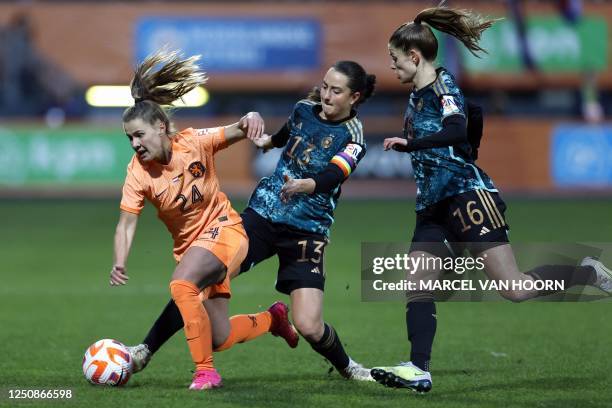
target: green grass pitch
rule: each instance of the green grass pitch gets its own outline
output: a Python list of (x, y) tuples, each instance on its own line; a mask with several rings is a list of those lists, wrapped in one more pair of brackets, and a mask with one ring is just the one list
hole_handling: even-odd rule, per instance
[[(111, 288), (107, 282), (112, 259), (112, 240), (119, 209), (115, 201), (65, 201), (5, 201), (1, 203), (0, 288), (0, 406), (84, 406), (277, 407), (293, 406), (478, 407), (513, 406), (558, 407), (600, 407), (612, 405), (612, 303), (603, 301), (587, 303), (536, 302), (519, 304), (503, 302), (438, 304), (438, 330), (432, 358), (433, 391), (425, 395), (344, 380), (301, 339), (298, 349), (292, 351), (279, 339), (268, 335), (216, 355), (216, 364), (226, 383), (223, 389), (198, 393), (188, 391), (192, 365), (182, 332), (159, 351), (145, 371), (134, 376), (123, 389), (90, 386), (82, 376), (81, 360), (86, 347), (99, 338), (114, 338), (129, 344), (139, 343), (169, 297), (168, 283), (173, 265), (170, 237), (149, 206), (141, 218), (129, 264), (130, 283), (125, 287)], [(413, 202), (341, 202), (326, 256), (327, 283), (324, 311), (325, 319), (335, 326), (351, 357), (367, 365), (389, 365), (409, 358), (402, 302), (365, 303), (360, 301), (360, 241), (405, 241), (410, 239), (414, 221)], [(510, 200), (507, 215), (513, 240), (541, 242), (610, 241), (612, 236), (612, 213), (609, 201), (542, 201)], [(232, 314), (265, 310), (275, 299), (287, 299), (273, 290), (277, 261), (268, 261), (233, 282)], [(73, 397), (68, 401), (9, 400), (9, 389), (72, 389)]]

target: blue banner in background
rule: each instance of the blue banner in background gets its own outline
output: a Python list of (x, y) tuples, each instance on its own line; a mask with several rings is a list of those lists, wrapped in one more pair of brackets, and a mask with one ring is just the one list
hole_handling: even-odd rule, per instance
[(287, 70), (310, 70), (319, 68), (321, 61), (320, 55), (322, 47), (320, 25), (318, 21), (309, 19), (290, 19), (211, 17), (200, 18), (184, 17), (149, 17), (138, 20), (135, 32), (135, 40), (136, 60), (141, 61), (148, 55), (165, 46), (183, 51), (186, 56), (202, 54), (202, 67), (209, 72), (265, 72)]
[(612, 126), (580, 125), (561, 125), (554, 129), (551, 150), (551, 163), (553, 180), (557, 186), (570, 187), (585, 187), (612, 186)]

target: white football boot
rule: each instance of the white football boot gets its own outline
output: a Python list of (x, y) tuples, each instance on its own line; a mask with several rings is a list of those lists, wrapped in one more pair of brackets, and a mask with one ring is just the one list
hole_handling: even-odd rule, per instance
[(133, 374), (143, 370), (149, 362), (152, 356), (152, 354), (146, 344), (139, 344), (135, 346), (126, 347), (133, 361)]
[(596, 280), (592, 285), (602, 290), (612, 295), (612, 271), (605, 266), (597, 258), (591, 257), (585, 257), (581, 262), (581, 266), (589, 266), (593, 267), (596, 273)]
[(349, 365), (339, 372), (345, 378), (350, 380), (365, 381), (376, 381), (372, 377), (370, 373), (370, 369), (364, 367), (360, 364), (349, 358)]

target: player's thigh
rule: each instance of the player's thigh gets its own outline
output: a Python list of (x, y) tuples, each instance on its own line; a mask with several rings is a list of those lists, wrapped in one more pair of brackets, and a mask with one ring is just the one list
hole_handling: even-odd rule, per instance
[(497, 280), (522, 280), (527, 277), (519, 270), (512, 247), (509, 243), (503, 245), (499, 245), (484, 251), (478, 254), (478, 257), (482, 258), (482, 261), (485, 267), (485, 273), (490, 279)]
[(457, 248), (453, 246), (456, 239), (446, 224), (447, 220), (446, 218), (447, 208), (442, 204), (434, 204), (417, 213), (416, 221), (410, 248), (410, 252), (420, 252), (443, 258), (455, 255)]
[(297, 289), (306, 288), (317, 289), (323, 292), (326, 278), (326, 272), (324, 264), (324, 256), (325, 248), (328, 242), (327, 237), (316, 234), (289, 229), (285, 229), (280, 235), (276, 243), (276, 250), (279, 260), (279, 266), (276, 285), (276, 289), (282, 293), (289, 294)]
[(230, 232), (232, 236), (230, 239), (233, 246), (228, 252), (227, 264), (228, 278), (230, 280), (237, 276), (239, 273), (241, 265), (248, 255), (249, 243), (247, 234), (242, 224), (232, 226), (232, 231)]
[(226, 267), (220, 259), (212, 252), (205, 248), (193, 246), (187, 250), (176, 267), (172, 276), (172, 280), (185, 280), (191, 282), (200, 288), (203, 288), (217, 282), (225, 276)]
[(428, 278), (437, 279), (442, 269), (438, 267), (441, 259), (454, 256), (457, 248), (453, 242), (455, 240), (450, 232), (441, 221), (438, 209), (434, 208), (429, 208), (417, 215), (417, 220), (410, 248), (410, 257), (412, 261), (412, 266), (407, 272), (407, 278), (423, 279)]
[(505, 219), (506, 206), (498, 193), (477, 189), (451, 198), (449, 206), (449, 225), (452, 232), (459, 237), (461, 241), (466, 243), (467, 247), (473, 255), (482, 258), (485, 268), (485, 272), (489, 278), (496, 280), (518, 280), (529, 279), (519, 271), (512, 248), (509, 241), (507, 232), (509, 228)]
[(201, 288), (205, 288), (218, 283), (222, 283), (225, 279), (229, 282), (227, 272), (229, 267), (237, 267), (245, 256), (248, 248), (248, 240), (245, 232), (241, 224), (227, 225), (220, 224), (208, 227), (199, 237), (195, 239), (182, 257), (173, 275), (173, 279), (182, 279), (191, 281)]
[(430, 280), (434, 281), (439, 279), (443, 270), (442, 265), (443, 265), (442, 258), (440, 256), (427, 252), (418, 250), (410, 252), (409, 256), (413, 261), (413, 267), (406, 271), (407, 273), (406, 277), (409, 280), (421, 281)]
[(453, 236), (443, 223), (444, 218), (440, 214), (440, 207), (435, 205), (418, 213), (409, 255), (412, 262), (410, 269), (406, 269), (406, 280), (411, 283), (410, 289), (406, 290), (407, 302), (432, 299), (433, 295), (427, 288), (431, 288), (441, 275), (443, 259), (449, 257), (454, 257), (459, 250)]
[(274, 242), (276, 241), (277, 235), (274, 225), (250, 208), (246, 208), (241, 215), (243, 221), (243, 225), (247, 234), (249, 242), (248, 251), (245, 258), (240, 265), (238, 273), (246, 272), (256, 265), (264, 260), (269, 258), (275, 254)]
[(231, 291), (230, 280), (236, 275), (241, 263), (245, 258), (248, 251), (248, 241), (246, 232), (241, 224), (236, 224), (232, 225), (220, 226), (214, 228), (215, 234), (205, 234), (193, 244), (209, 249), (223, 264), (227, 271), (223, 278), (204, 288), (204, 298), (211, 298), (220, 297), (231, 298)]
[(446, 219), (445, 225), (453, 236), (459, 241), (474, 255), (499, 245), (508, 244), (508, 237), (507, 232), (509, 228), (505, 218), (506, 205), (498, 193), (481, 189), (477, 189), (448, 198), (443, 203), (448, 207), (445, 211)]

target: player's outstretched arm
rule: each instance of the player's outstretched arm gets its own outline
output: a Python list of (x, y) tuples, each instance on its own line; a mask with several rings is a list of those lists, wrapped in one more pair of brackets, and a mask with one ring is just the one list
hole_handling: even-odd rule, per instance
[(241, 118), (238, 122), (231, 125), (225, 126), (225, 139), (227, 146), (246, 138), (252, 140), (259, 138), (263, 135), (265, 128), (264, 120), (258, 112), (249, 112)]
[(270, 135), (263, 133), (260, 137), (256, 137), (250, 140), (259, 148), (263, 149), (264, 153), (273, 148), (280, 148), (286, 145), (290, 136), (289, 126), (286, 122), (274, 135)]
[(411, 152), (419, 150), (434, 148), (451, 146), (468, 141), (467, 134), (467, 124), (465, 118), (461, 115), (453, 115), (444, 119), (443, 124), (443, 128), (438, 132), (418, 139), (410, 138), (411, 139), (393, 138), (385, 139), (384, 144), (385, 151), (391, 149), (403, 152)]
[(114, 240), (114, 249), (113, 266), (110, 273), (110, 285), (113, 286), (122, 285), (126, 284), (129, 278), (126, 271), (126, 263), (136, 230), (138, 219), (138, 215), (122, 210), (120, 213), (120, 218), (116, 228)]

